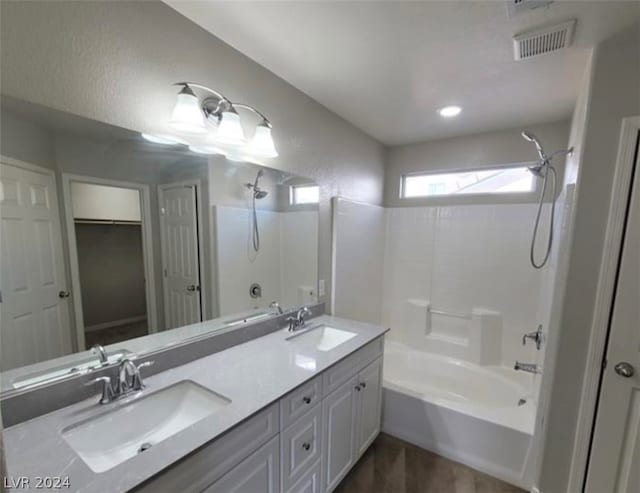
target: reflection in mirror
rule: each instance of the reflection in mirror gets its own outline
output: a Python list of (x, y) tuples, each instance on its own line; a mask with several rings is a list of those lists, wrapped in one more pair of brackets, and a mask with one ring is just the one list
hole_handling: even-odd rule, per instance
[(102, 365), (99, 352), (87, 352), (93, 345), (105, 346), (107, 362), (114, 362), (125, 355), (146, 353), (213, 330), (229, 329), (300, 305), (317, 302), (318, 187), (312, 180), (258, 165), (198, 154), (181, 145), (151, 143), (138, 133), (4, 96), (1, 100), (1, 138), (0, 197), (2, 256), (2, 294), (1, 347), (2, 391), (16, 390), (85, 372)]

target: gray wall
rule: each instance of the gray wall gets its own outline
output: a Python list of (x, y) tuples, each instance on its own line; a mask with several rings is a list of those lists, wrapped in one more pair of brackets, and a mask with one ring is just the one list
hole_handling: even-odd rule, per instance
[(377, 204), (382, 202), (384, 155), (383, 146), (267, 70), (227, 45), (160, 2), (1, 2), (2, 91), (10, 96), (45, 105), (129, 129), (154, 132), (169, 119), (177, 91), (170, 84), (183, 80), (193, 80), (218, 89), (233, 100), (248, 102), (267, 114), (274, 126), (274, 136), (280, 155), (270, 165), (315, 179), (321, 187), (319, 266), (320, 278), (326, 280), (329, 294), (331, 252), (329, 196), (338, 194), (356, 200)]
[[(546, 417), (546, 427), (539, 486), (544, 493), (566, 493), (572, 456), (587, 354), (593, 319), (593, 311), (600, 268), (621, 122), (623, 118), (640, 114), (640, 59), (637, 54), (640, 43), (640, 23), (602, 42), (595, 50), (590, 85), (587, 89), (586, 108), (578, 107), (572, 134), (580, 148), (577, 172), (578, 190), (571, 253), (568, 265), (566, 285), (557, 341), (555, 364), (545, 368), (550, 373), (551, 394)], [(568, 173), (576, 173), (573, 164), (568, 167)], [(581, 120), (586, 109), (586, 120)]]
[[(403, 200), (399, 198), (400, 182), (403, 174), (426, 171), (456, 170), (475, 169), (487, 166), (533, 161), (537, 159), (535, 147), (520, 136), (521, 127), (504, 130), (444, 139), (416, 144), (390, 147), (387, 151), (387, 163), (385, 176), (384, 205), (390, 207), (433, 205), (437, 201), (451, 203), (479, 203), (487, 200), (479, 197), (467, 196)], [(526, 127), (539, 137), (547, 152), (566, 148), (569, 134), (569, 121), (562, 121)], [(489, 199), (492, 203), (499, 202), (517, 202), (538, 200), (533, 194), (526, 197), (505, 195), (493, 196)], [(559, 180), (562, 183), (562, 177), (564, 158), (558, 158), (554, 162), (560, 173)]]
[(3, 156), (10, 157), (51, 169), (55, 169), (55, 161), (54, 157), (55, 147), (53, 136), (48, 130), (42, 127), (9, 112), (2, 111), (0, 114), (0, 152)]

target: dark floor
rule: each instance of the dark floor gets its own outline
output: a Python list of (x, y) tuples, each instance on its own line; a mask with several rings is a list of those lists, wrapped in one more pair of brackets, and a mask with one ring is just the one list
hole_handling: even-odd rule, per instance
[(334, 493), (525, 493), (524, 490), (503, 482), (458, 463), (449, 460), (385, 434), (380, 434), (377, 439), (336, 489)]
[(88, 331), (85, 332), (85, 344), (87, 349), (91, 348), (93, 345), (98, 344), (105, 346), (119, 342), (125, 341), (134, 338), (148, 335), (147, 320), (142, 321), (108, 328), (100, 330)]

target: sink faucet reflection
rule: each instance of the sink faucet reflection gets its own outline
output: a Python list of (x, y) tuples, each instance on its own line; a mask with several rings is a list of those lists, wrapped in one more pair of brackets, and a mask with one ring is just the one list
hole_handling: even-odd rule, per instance
[(304, 306), (298, 311), (295, 317), (291, 316), (286, 319), (289, 324), (288, 329), (291, 333), (305, 326), (306, 322), (306, 317), (312, 315), (311, 311), (308, 307)]
[(278, 315), (282, 315), (284, 312), (280, 305), (277, 301), (272, 301), (269, 306), (271, 308), (275, 308), (276, 310), (276, 314)]
[(108, 364), (108, 356), (106, 351), (103, 346), (99, 344), (95, 344), (91, 349), (92, 352), (97, 355), (101, 366), (104, 366)]
[(89, 381), (84, 385), (90, 386), (98, 383), (102, 385), (102, 392), (99, 404), (106, 404), (134, 392), (141, 390), (145, 387), (140, 374), (140, 369), (151, 366), (154, 362), (150, 361), (137, 365), (129, 359), (124, 359), (118, 367), (118, 380), (114, 386), (111, 376), (102, 376)]

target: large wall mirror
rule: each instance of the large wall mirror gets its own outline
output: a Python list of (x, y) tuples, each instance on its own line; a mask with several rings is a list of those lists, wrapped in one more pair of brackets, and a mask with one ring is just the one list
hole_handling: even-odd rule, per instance
[(318, 238), (318, 186), (312, 180), (255, 164), (197, 154), (183, 146), (149, 142), (136, 132), (4, 96), (1, 100), (0, 196), (1, 228), (1, 350), (2, 392), (21, 390), (90, 369), (98, 364), (97, 355), (87, 351), (95, 345), (105, 346), (109, 360), (116, 361), (127, 353), (139, 354), (215, 330), (228, 329), (305, 304), (317, 302)]

